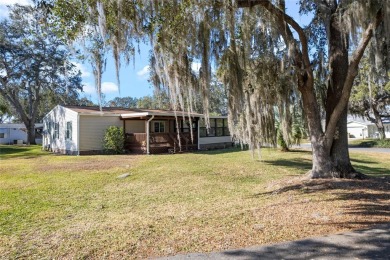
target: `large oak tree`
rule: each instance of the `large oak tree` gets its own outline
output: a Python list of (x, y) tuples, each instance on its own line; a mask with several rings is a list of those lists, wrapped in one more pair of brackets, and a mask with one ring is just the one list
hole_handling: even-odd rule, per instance
[[(355, 171), (350, 162), (347, 140), (347, 107), (353, 83), (358, 71), (360, 61), (369, 44), (374, 45), (369, 49), (377, 52), (372, 61), (383, 68), (388, 69), (389, 45), (390, 2), (385, 0), (299, 0), (301, 13), (313, 16), (309, 25), (303, 26), (287, 13), (285, 0), (236, 0), (195, 1), (185, 0), (159, 1), (90, 1), (76, 0), (70, 1), (58, 0), (53, 2), (56, 15), (67, 22), (63, 23), (65, 27), (72, 28), (70, 36), (75, 36), (77, 31), (82, 32), (86, 25), (96, 25), (102, 41), (110, 47), (118, 64), (120, 55), (140, 40), (148, 39), (152, 47), (151, 58), (152, 70), (155, 74), (154, 85), (167, 88), (174, 108), (192, 110), (192, 98), (199, 92), (205, 108), (209, 107), (209, 88), (213, 68), (217, 71), (218, 77), (227, 90), (229, 110), (229, 128), (234, 136), (254, 149), (264, 144), (276, 143), (275, 119), (278, 114), (287, 141), (291, 119), (291, 105), (301, 102), (306, 119), (313, 150), (313, 167), (309, 174), (310, 178), (358, 178), (363, 176)], [(201, 63), (200, 74), (194, 74), (190, 67), (195, 62)], [(66, 6), (75, 4), (80, 8), (72, 9)], [(325, 126), (320, 122), (324, 114)]]
[(73, 64), (69, 61), (70, 54), (64, 41), (58, 38), (53, 27), (49, 26), (44, 16), (39, 9), (28, 6), (21, 6), (15, 5), (11, 10), (9, 19), (5, 19), (0, 22), (0, 95), (4, 98), (20, 120), (25, 124), (27, 131), (27, 140), (28, 144), (35, 144), (35, 123), (40, 114), (42, 108), (49, 105), (51, 98), (59, 102), (62, 96), (64, 101), (72, 99), (77, 99), (78, 94), (77, 90), (82, 90), (80, 73)]

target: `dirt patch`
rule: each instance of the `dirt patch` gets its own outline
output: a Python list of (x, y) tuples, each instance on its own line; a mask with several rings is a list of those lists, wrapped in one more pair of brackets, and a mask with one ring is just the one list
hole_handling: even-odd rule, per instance
[(132, 167), (134, 163), (138, 160), (139, 156), (128, 156), (124, 155), (122, 156), (99, 156), (77, 157), (73, 157), (76, 159), (72, 161), (61, 162), (63, 161), (48, 161), (47, 159), (40, 162), (40, 164), (36, 166), (36, 170), (41, 172), (45, 172), (62, 171), (65, 169), (70, 172), (91, 171), (95, 171), (108, 170), (114, 168), (128, 168)]

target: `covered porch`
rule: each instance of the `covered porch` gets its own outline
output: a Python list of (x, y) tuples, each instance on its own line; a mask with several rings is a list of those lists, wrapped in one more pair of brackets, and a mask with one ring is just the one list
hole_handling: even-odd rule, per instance
[(181, 112), (176, 118), (173, 113), (169, 114), (165, 111), (166, 116), (159, 111), (154, 112), (149, 112), (126, 114), (121, 114), (121, 120), (123, 120), (123, 127), (125, 135), (125, 147), (129, 152), (146, 154), (171, 153), (194, 150), (198, 150), (199, 130), (199, 121), (200, 115), (191, 115), (191, 119), (187, 116), (183, 117)]

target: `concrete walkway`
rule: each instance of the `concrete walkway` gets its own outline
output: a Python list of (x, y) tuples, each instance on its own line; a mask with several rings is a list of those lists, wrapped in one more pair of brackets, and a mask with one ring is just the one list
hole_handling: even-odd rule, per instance
[(371, 259), (390, 260), (390, 223), (367, 229), (327, 236), (294, 241), (264, 246), (258, 246), (241, 249), (209, 253), (193, 253), (185, 255), (178, 255), (171, 257), (159, 258), (168, 260), (195, 259), (324, 259), (328, 260), (345, 259)]

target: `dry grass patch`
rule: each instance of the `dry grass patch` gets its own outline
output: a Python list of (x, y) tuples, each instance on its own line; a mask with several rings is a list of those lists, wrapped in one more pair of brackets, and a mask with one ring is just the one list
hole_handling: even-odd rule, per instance
[[(389, 221), (389, 194), (390, 186), (388, 178), (359, 181), (338, 180), (324, 181), (304, 181), (301, 176), (310, 168), (310, 154), (306, 152), (283, 153), (271, 150), (264, 150), (262, 160), (252, 160), (248, 152), (232, 150), (201, 153), (149, 156), (51, 156), (35, 158), (12, 158), (5, 160), (9, 168), (1, 165), (0, 186), (0, 255), (9, 258), (141, 258), (161, 256), (187, 252), (206, 252), (289, 240), (354, 229), (376, 223)], [(372, 156), (354, 153), (353, 159), (358, 167), (366, 173), (385, 175), (390, 162), (383, 162), (382, 154)], [(122, 179), (116, 178), (122, 173), (130, 173), (129, 177)]]

